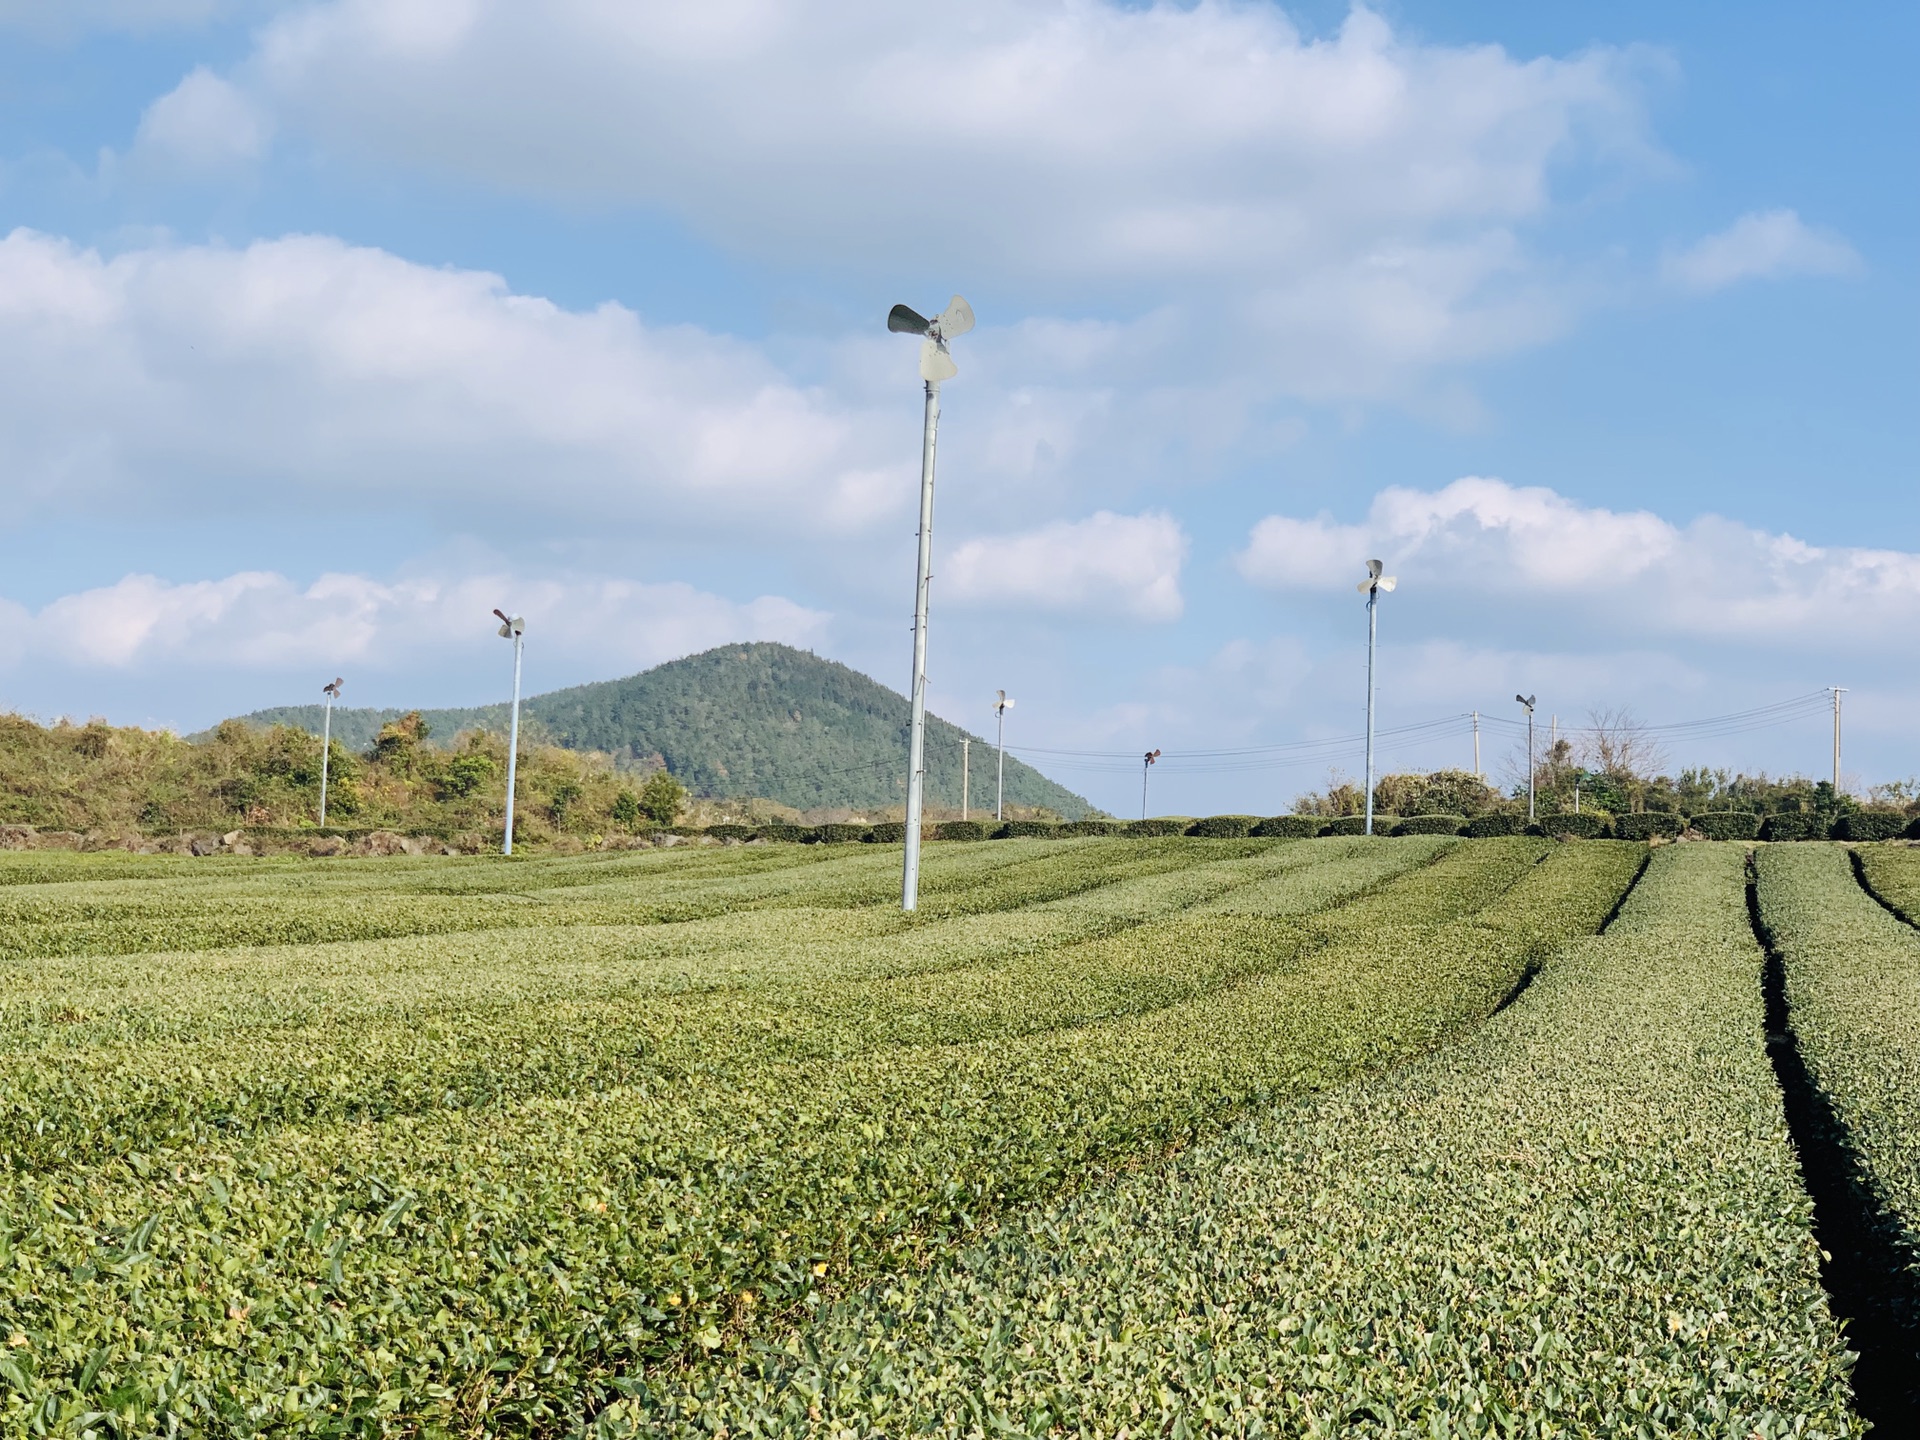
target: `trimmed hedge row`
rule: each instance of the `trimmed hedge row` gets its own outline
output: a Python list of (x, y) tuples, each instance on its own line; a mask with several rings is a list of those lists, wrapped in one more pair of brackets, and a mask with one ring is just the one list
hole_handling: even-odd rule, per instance
[(1459, 835), (1467, 822), (1465, 817), (1457, 815), (1422, 815), (1409, 817), (1400, 821), (1391, 831), (1394, 836), (1417, 835)]
[(1205, 838), (1226, 838), (1235, 839), (1248, 837), (1259, 820), (1257, 816), (1237, 815), (1220, 815), (1199, 820), (1188, 827), (1185, 833), (1190, 836)]

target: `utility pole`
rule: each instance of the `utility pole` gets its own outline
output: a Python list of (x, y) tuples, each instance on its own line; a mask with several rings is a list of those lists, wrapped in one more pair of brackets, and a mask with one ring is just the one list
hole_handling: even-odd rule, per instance
[(961, 819), (964, 821), (968, 819), (970, 788), (970, 737), (963, 736), (962, 742), (963, 754), (963, 763)]
[(1396, 578), (1383, 575), (1383, 562), (1377, 558), (1367, 561), (1368, 579), (1359, 583), (1357, 590), (1367, 596), (1366, 604), (1368, 624), (1365, 767), (1365, 835), (1372, 836), (1374, 832), (1374, 812), (1375, 652), (1377, 633), (1377, 598), (1382, 591), (1391, 592), (1396, 586)]
[(332, 704), (341, 692), (343, 681), (339, 676), (332, 683), (323, 687), (323, 693), (326, 697), (323, 724), (322, 771), (320, 789), (319, 818), (318, 823), (321, 828), (326, 827), (330, 750), (330, 721)]
[(502, 622), (497, 633), (503, 638), (509, 638), (513, 645), (514, 665), (504, 829), (503, 855), (511, 856), (513, 847), (514, 809), (517, 774), (517, 751), (518, 711), (520, 702), (524, 621), (520, 616), (508, 616), (503, 610), (495, 609), (494, 613)]
[(1142, 796), (1142, 820), (1147, 819), (1148, 801), (1148, 777), (1151, 767), (1161, 755), (1161, 750), (1157, 748), (1144, 753)]
[(1528, 736), (1528, 797), (1529, 801), (1528, 818), (1530, 825), (1535, 821), (1535, 775), (1534, 716), (1536, 697), (1516, 694), (1516, 702), (1522, 705), (1527, 716)]
[(1003, 820), (1004, 775), (1004, 719), (1006, 710), (1014, 705), (1014, 701), (1008, 698), (1004, 690), (1000, 690), (995, 705), (997, 720), (997, 736), (996, 740), (997, 756), (995, 816), (996, 823)]
[(1473, 745), (1473, 772), (1476, 778), (1482, 778), (1480, 742), (1480, 733), (1479, 716), (1477, 710), (1472, 713)]
[(1845, 691), (1845, 687), (1831, 686), (1833, 709), (1833, 772), (1832, 787), (1836, 801), (1840, 794), (1840, 784), (1842, 737), (1842, 707), (1841, 696)]

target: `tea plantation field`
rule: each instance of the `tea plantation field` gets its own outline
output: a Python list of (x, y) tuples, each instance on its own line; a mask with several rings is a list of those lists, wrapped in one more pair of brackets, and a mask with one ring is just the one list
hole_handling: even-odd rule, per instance
[(1769, 1044), (1768, 974), (1874, 1221), (1882, 1274), (1862, 1323), (1899, 1343), (1920, 1194), (1911, 1139), (1920, 1093), (1920, 866), (1895, 847), (1682, 845), (1411, 838), (1011, 840), (929, 846), (917, 916), (899, 913), (896, 846), (774, 845), (540, 859), (291, 860), (26, 854), (0, 857), (0, 1425), (4, 1435), (1612, 1435), (1845, 1436), (1865, 1433), (1853, 1364)]

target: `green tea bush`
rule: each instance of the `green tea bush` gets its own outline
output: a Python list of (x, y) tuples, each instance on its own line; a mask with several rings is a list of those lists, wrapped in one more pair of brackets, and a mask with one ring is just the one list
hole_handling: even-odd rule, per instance
[(966, 820), (952, 820), (941, 822), (936, 828), (935, 834), (937, 839), (959, 841), (976, 841), (986, 839), (989, 832), (989, 825), (983, 822), (970, 819)]
[(1124, 833), (1126, 827), (1125, 822), (1108, 819), (1085, 819), (1065, 824), (1059, 828), (1061, 835), (1110, 837)]
[(706, 827), (705, 834), (716, 839), (742, 841), (752, 837), (755, 832), (755, 827), (746, 824), (730, 823), (720, 823)]
[(1563, 941), (1524, 995), (1458, 1043), (1393, 1073), (1288, 1105), (1262, 1108), (1174, 1159), (1013, 1215), (947, 1265), (904, 1267), (797, 1315), (789, 1332), (616, 1402), (605, 1423), (645, 1435), (1446, 1435), (1457, 1440), (1645, 1435), (1860, 1437), (1866, 1428), (1850, 1408), (1848, 1347), (1823, 1294), (1811, 1219), (1765, 1049), (1757, 947), (1747, 922), (1739, 850), (1695, 845), (1661, 850), (1605, 937)]
[(1657, 838), (1673, 839), (1684, 829), (1681, 817), (1666, 812), (1645, 812), (1616, 815), (1613, 824), (1613, 832), (1617, 839), (1632, 841), (1647, 841)]
[(1608, 818), (1601, 814), (1582, 812), (1578, 813), (1565, 813), (1542, 816), (1538, 822), (1541, 832), (1551, 837), (1585, 839), (1606, 838), (1610, 833)]
[[(1360, 815), (1339, 817), (1323, 822), (1319, 834), (1327, 836), (1354, 836), (1366, 834), (1366, 816)], [(1399, 822), (1401, 817), (1377, 813), (1373, 818), (1373, 834), (1377, 836), (1388, 835)]]
[(1907, 829), (1908, 821), (1903, 812), (1860, 810), (1843, 814), (1835, 825), (1833, 834), (1836, 839), (1859, 842), (1872, 842), (1901, 838)]
[(1743, 841), (1757, 838), (1761, 827), (1761, 817), (1752, 813), (1739, 811), (1706, 812), (1690, 817), (1688, 825), (1710, 840), (1727, 841)]
[(1465, 826), (1465, 834), (1471, 838), (1489, 838), (1520, 835), (1526, 833), (1528, 824), (1525, 816), (1508, 812), (1491, 812), (1471, 818)]
[(1460, 835), (1467, 823), (1466, 817), (1457, 815), (1416, 815), (1400, 820), (1390, 832), (1395, 836), (1418, 835)]
[(1018, 838), (1056, 838), (1060, 828), (1056, 823), (1032, 820), (1008, 820), (994, 831), (991, 838), (999, 839)]
[(1127, 823), (1125, 832), (1128, 836), (1152, 838), (1184, 835), (1188, 821), (1169, 818), (1151, 818)]
[(1250, 832), (1253, 836), (1263, 838), (1311, 838), (1318, 835), (1323, 821), (1315, 816), (1290, 814), (1262, 819)]
[(1185, 833), (1190, 836), (1205, 838), (1246, 838), (1258, 822), (1258, 817), (1238, 815), (1221, 815), (1201, 819), (1188, 826)]
[(832, 844), (865, 842), (871, 838), (872, 827), (863, 823), (826, 823), (813, 828), (813, 834), (818, 843)]
[(770, 841), (786, 843), (800, 843), (810, 834), (810, 828), (793, 824), (780, 822), (769, 822), (755, 828), (750, 838), (758, 838)]
[(872, 843), (891, 844), (902, 844), (906, 837), (906, 826), (904, 822), (876, 822), (870, 829), (866, 839)]
[(1828, 839), (1831, 826), (1829, 819), (1817, 813), (1801, 812), (1787, 812), (1769, 815), (1762, 824), (1760, 835), (1761, 840), (1782, 842)]

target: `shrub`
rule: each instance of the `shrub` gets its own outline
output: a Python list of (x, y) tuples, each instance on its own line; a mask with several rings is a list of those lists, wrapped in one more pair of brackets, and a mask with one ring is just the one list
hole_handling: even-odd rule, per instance
[(998, 839), (1019, 838), (1055, 838), (1059, 832), (1059, 826), (1052, 822), (1032, 820), (1009, 820), (994, 831), (992, 838)]
[(1323, 822), (1320, 817), (1307, 815), (1283, 815), (1264, 819), (1254, 826), (1250, 832), (1253, 836), (1263, 838), (1310, 838), (1317, 835)]
[(865, 838), (868, 842), (885, 844), (904, 843), (906, 832), (905, 822), (877, 822), (871, 828)]
[(966, 841), (978, 841), (987, 838), (988, 826), (981, 821), (969, 820), (952, 820), (940, 823), (936, 828), (935, 837), (941, 840)]
[(753, 835), (754, 829), (748, 825), (733, 823), (721, 823), (707, 827), (706, 834), (719, 840), (738, 840), (743, 841)]
[(1177, 819), (1157, 818), (1130, 822), (1126, 827), (1125, 834), (1137, 837), (1160, 837), (1185, 834), (1186, 822)]
[(1471, 838), (1488, 838), (1514, 836), (1526, 833), (1528, 823), (1523, 815), (1506, 812), (1492, 812), (1472, 818), (1465, 826), (1464, 833)]
[(773, 842), (794, 843), (803, 843), (810, 834), (810, 828), (783, 822), (770, 822), (757, 828), (753, 833), (751, 838), (758, 838)]
[(613, 821), (623, 829), (632, 832), (643, 822), (644, 815), (637, 797), (631, 790), (623, 789), (614, 799), (610, 808), (610, 815)]
[(1762, 817), (1748, 812), (1734, 811), (1713, 811), (1690, 817), (1689, 825), (1710, 840), (1749, 840), (1757, 838)]
[(687, 792), (665, 769), (652, 772), (642, 785), (636, 796), (641, 811), (663, 827), (672, 825), (685, 801)]
[(1852, 841), (1878, 841), (1899, 838), (1904, 834), (1908, 823), (1904, 813), (1891, 811), (1855, 811), (1842, 816), (1834, 829), (1834, 838)]
[(1605, 815), (1588, 812), (1558, 814), (1542, 817), (1538, 825), (1548, 836), (1584, 839), (1606, 838), (1609, 832), (1608, 820)]
[(1390, 833), (1397, 836), (1408, 835), (1459, 835), (1467, 822), (1465, 817), (1457, 815), (1417, 815), (1401, 820)]
[(863, 842), (870, 839), (872, 826), (862, 823), (827, 823), (814, 828), (814, 835), (819, 843), (850, 843)]
[[(1353, 836), (1366, 834), (1366, 819), (1364, 815), (1339, 817), (1324, 823), (1320, 833), (1329, 836)], [(1373, 818), (1373, 834), (1386, 836), (1399, 822), (1399, 817), (1394, 815), (1376, 814)]]
[(1063, 825), (1060, 832), (1063, 835), (1082, 836), (1112, 836), (1122, 833), (1126, 827), (1125, 823), (1109, 819), (1084, 819)]
[(1782, 841), (1824, 840), (1830, 835), (1831, 823), (1827, 817), (1817, 813), (1801, 812), (1786, 812), (1767, 816), (1761, 828), (1760, 838), (1769, 841)]
[(1205, 838), (1246, 838), (1258, 821), (1258, 817), (1241, 815), (1219, 815), (1198, 820), (1188, 827), (1185, 833), (1190, 836)]
[(1615, 835), (1620, 840), (1647, 841), (1657, 837), (1669, 839), (1677, 837), (1683, 828), (1681, 817), (1664, 811), (1616, 816), (1613, 827)]

